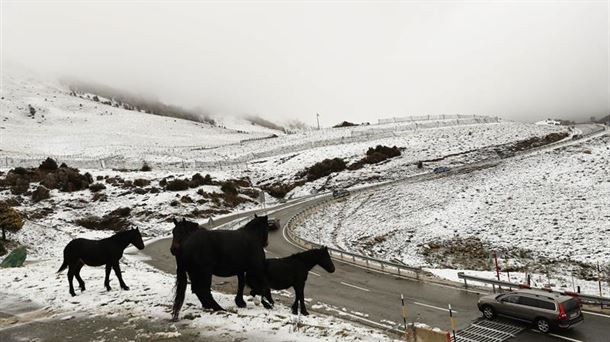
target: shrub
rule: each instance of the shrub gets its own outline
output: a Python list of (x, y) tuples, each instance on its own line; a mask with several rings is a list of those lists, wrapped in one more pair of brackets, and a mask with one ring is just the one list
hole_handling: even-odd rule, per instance
[(98, 230), (108, 230), (119, 231), (127, 229), (131, 223), (125, 218), (130, 215), (131, 209), (127, 207), (121, 207), (123, 208), (118, 208), (103, 216), (104, 217), (99, 217), (91, 215), (80, 219), (75, 220), (75, 223), (81, 226), (89, 229)]
[(232, 182), (230, 181), (226, 181), (228, 182), (224, 182), (221, 186), (221, 191), (226, 195), (238, 196), (237, 195), (238, 193), (236, 185)]
[(345, 121), (342, 122), (338, 124), (333, 126), (333, 128), (349, 127), (358, 126), (357, 124), (351, 122)]
[(10, 207), (3, 202), (0, 202), (0, 227), (2, 230), (2, 240), (6, 240), (6, 230), (13, 233), (18, 231), (22, 228), (24, 223), (20, 214), (14, 208)]
[(366, 164), (376, 164), (393, 157), (401, 155), (400, 149), (396, 146), (390, 147), (379, 145), (374, 148), (369, 148), (366, 153), (366, 156), (360, 160), (357, 161), (349, 166), (349, 170), (354, 170), (362, 168)]
[(187, 190), (189, 187), (189, 181), (187, 180), (177, 179), (175, 180), (167, 181), (165, 188), (170, 191), (178, 191)]
[(146, 179), (144, 179), (138, 178), (133, 181), (133, 185), (139, 187), (144, 187), (150, 185), (150, 180)]
[(37, 190), (33, 191), (31, 197), (33, 202), (39, 202), (45, 199), (51, 198), (50, 197), (50, 191), (45, 186), (41, 185), (40, 185), (35, 189)]
[(56, 161), (49, 157), (43, 161), (38, 168), (43, 171), (54, 171), (58, 169), (58, 165), (57, 165)]
[(106, 189), (106, 187), (104, 184), (100, 183), (96, 183), (89, 185), (89, 190), (92, 192), (98, 192), (102, 190)]
[(29, 189), (29, 181), (24, 179), (19, 179), (14, 183), (16, 184), (12, 185), (10, 189), (12, 194), (17, 195), (23, 194), (27, 192)]
[(112, 216), (127, 217), (131, 212), (131, 208), (127, 207), (120, 207), (114, 210), (107, 214)]
[(32, 117), (33, 116), (36, 114), (36, 110), (32, 105), (28, 104), (28, 107), (29, 113)]
[(142, 167), (141, 167), (140, 171), (144, 172), (148, 172), (152, 170), (152, 168), (145, 162), (144, 162)]
[(344, 160), (340, 158), (335, 158), (333, 159), (326, 159), (313, 165), (305, 170), (304, 174), (308, 181), (313, 181), (318, 179), (329, 175), (334, 172), (340, 172), (346, 169), (346, 164)]
[(380, 145), (378, 145), (374, 148), (369, 148), (366, 153), (367, 155), (371, 155), (375, 153), (379, 153), (386, 156), (389, 158), (402, 155), (399, 148), (395, 146), (391, 147)]
[(0, 256), (2, 256), (6, 254), (7, 253), (7, 249), (4, 246), (3, 241), (0, 240)]
[(276, 183), (271, 185), (263, 186), (261, 188), (274, 198), (284, 198), (286, 195), (288, 193), (297, 186), (299, 186), (304, 184), (304, 182), (298, 182), (296, 183), (290, 184), (280, 183)]

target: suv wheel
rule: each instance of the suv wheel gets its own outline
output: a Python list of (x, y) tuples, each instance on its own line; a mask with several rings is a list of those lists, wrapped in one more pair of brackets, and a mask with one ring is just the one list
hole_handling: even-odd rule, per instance
[(487, 319), (491, 320), (492, 319), (495, 317), (495, 313), (494, 309), (490, 306), (489, 305), (485, 305), (483, 308), (482, 313), (483, 311), (483, 316)]
[(536, 326), (539, 331), (543, 333), (548, 333), (550, 330), (550, 326), (549, 321), (543, 318), (540, 318), (536, 320)]

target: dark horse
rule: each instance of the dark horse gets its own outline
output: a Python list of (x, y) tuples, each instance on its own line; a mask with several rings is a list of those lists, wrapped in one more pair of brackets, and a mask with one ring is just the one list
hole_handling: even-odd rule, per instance
[[(304, 300), (304, 288), (309, 272), (314, 266), (318, 265), (330, 273), (335, 272), (335, 267), (329, 255), (327, 247), (322, 247), (317, 249), (313, 249), (292, 255), (284, 258), (270, 259), (266, 259), (266, 275), (270, 289), (281, 290), (293, 287), (295, 292), (295, 300), (292, 306), (292, 313), (297, 314), (300, 301), (300, 311), (302, 315), (308, 315)], [(268, 288), (263, 297), (262, 302), (265, 303), (265, 299), (274, 304), (270, 291)], [(254, 296), (261, 293), (253, 289), (250, 294)], [(250, 285), (250, 278), (248, 273), (247, 280), (248, 285)]]
[(129, 287), (123, 281), (119, 264), (119, 261), (122, 257), (124, 249), (131, 243), (140, 250), (145, 248), (139, 229), (133, 229), (118, 233), (108, 238), (100, 240), (92, 240), (80, 238), (70, 241), (64, 249), (64, 258), (63, 263), (57, 272), (60, 272), (69, 267), (68, 273), (69, 291), (72, 296), (75, 296), (73, 285), (73, 277), (77, 278), (81, 291), (85, 291), (85, 284), (80, 275), (80, 270), (84, 265), (93, 266), (97, 266), (106, 265), (106, 270), (104, 284), (107, 290), (110, 291), (109, 280), (110, 272), (113, 268), (122, 289), (129, 290)]
[(234, 300), (238, 307), (245, 307), (246, 303), (243, 299), (243, 290), (245, 283), (245, 273), (250, 272), (252, 286), (262, 293), (266, 292), (267, 287), (264, 275), (265, 256), (263, 248), (268, 244), (268, 223), (267, 216), (256, 217), (238, 230), (212, 230), (200, 229), (197, 223), (185, 220), (179, 221), (174, 220), (175, 227), (172, 232), (173, 238), (170, 251), (176, 257), (177, 269), (176, 291), (173, 309), (173, 320), (177, 319), (184, 300), (187, 283), (187, 274), (191, 281), (192, 292), (196, 294), (202, 304), (203, 308), (216, 310), (224, 310), (214, 299), (211, 294), (211, 285), (212, 275), (223, 277), (238, 276), (238, 292)]

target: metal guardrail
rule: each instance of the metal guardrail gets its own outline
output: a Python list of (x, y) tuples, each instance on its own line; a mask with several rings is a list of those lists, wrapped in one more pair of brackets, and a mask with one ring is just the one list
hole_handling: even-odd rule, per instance
[[(331, 257), (337, 260), (364, 268), (378, 271), (398, 276), (419, 279), (425, 271), (420, 268), (390, 262), (365, 256), (335, 248), (328, 247), (329, 253)], [(321, 247), (321, 245), (298, 236), (294, 231), (297, 224), (320, 207), (335, 201), (332, 199), (328, 199), (320, 203), (308, 207), (304, 210), (290, 218), (285, 227), (286, 237), (296, 245), (304, 249), (308, 249)]]
[[(597, 304), (610, 305), (610, 298), (601, 296), (578, 293), (570, 291), (557, 291), (549, 289), (533, 288), (526, 284), (521, 284), (504, 281), (493, 279), (485, 278), (474, 276), (464, 274), (464, 272), (458, 272), (458, 278), (463, 279), (464, 281), (464, 285), (467, 289), (468, 285), (467, 280), (475, 281), (480, 283), (489, 284), (501, 287), (505, 287), (509, 289), (533, 289), (540, 290), (552, 293), (556, 293), (580, 298), (581, 300)], [(495, 292), (495, 286), (494, 289)]]

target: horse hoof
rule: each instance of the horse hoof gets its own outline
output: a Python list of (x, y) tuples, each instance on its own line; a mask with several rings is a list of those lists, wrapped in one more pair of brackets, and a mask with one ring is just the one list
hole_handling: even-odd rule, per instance
[(108, 291), (111, 291), (111, 287), (107, 286), (109, 287), (106, 287), (107, 292)]
[(73, 297), (77, 295), (73, 292), (70, 292), (70, 295)]
[(307, 316), (310, 314), (306, 311), (302, 311), (301, 314), (303, 316)]
[(294, 309), (292, 309), (292, 314), (297, 315), (298, 314), (298, 310)]
[(242, 308), (243, 308), (247, 307), (247, 304), (242, 300), (241, 302), (237, 302), (236, 300), (236, 303), (237, 307)]
[(122, 289), (128, 291), (126, 290), (130, 290), (131, 289), (127, 286), (123, 287), (122, 288)]

